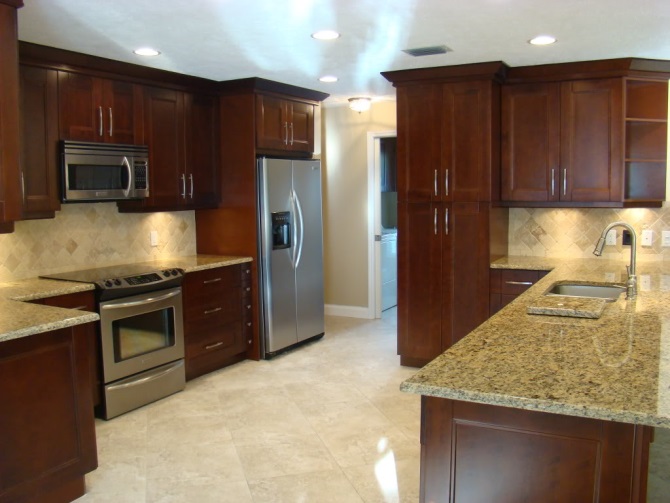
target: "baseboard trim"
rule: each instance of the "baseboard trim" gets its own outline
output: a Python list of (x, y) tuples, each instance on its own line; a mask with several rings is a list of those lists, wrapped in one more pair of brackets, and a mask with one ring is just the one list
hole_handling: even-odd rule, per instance
[(335, 305), (325, 304), (325, 314), (331, 316), (337, 316), (366, 319), (374, 319), (374, 313), (366, 307), (336, 305)]

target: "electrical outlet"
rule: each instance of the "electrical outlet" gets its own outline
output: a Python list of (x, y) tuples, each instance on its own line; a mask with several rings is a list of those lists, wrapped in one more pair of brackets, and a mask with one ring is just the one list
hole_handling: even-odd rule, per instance
[(649, 291), (651, 288), (651, 279), (650, 275), (645, 274), (640, 276), (640, 283), (639, 281), (641, 291)]
[(641, 240), (641, 246), (648, 246), (648, 247), (652, 246), (653, 236), (653, 230), (649, 229), (645, 229), (642, 231)]
[(617, 239), (617, 231), (616, 229), (612, 229), (607, 233), (606, 238), (606, 245), (616, 245)]
[(158, 245), (158, 236), (157, 231), (153, 230), (151, 230), (150, 233), (150, 245), (153, 247), (157, 247)]
[(616, 281), (616, 277), (615, 273), (611, 272), (606, 272), (605, 275), (605, 281), (608, 282), (614, 282)]
[(662, 231), (662, 246), (665, 247), (670, 247), (670, 231)]
[(661, 290), (664, 291), (670, 291), (670, 275), (666, 274), (662, 274), (664, 275), (661, 275)]

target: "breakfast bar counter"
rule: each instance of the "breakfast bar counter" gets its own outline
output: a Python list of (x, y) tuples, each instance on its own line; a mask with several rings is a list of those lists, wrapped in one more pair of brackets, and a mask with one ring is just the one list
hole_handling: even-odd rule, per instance
[[(422, 395), (422, 501), (545, 501), (549, 490), (553, 491), (552, 501), (645, 501), (649, 443), (655, 427), (670, 427), (670, 266), (661, 262), (638, 262), (638, 294), (635, 300), (626, 300), (624, 291), (614, 303), (599, 299), (580, 299), (544, 295), (555, 283), (626, 284), (625, 262), (600, 259), (555, 260), (532, 258), (505, 258), (490, 267), (548, 270), (552, 272), (401, 385), (401, 390)], [(551, 307), (563, 304), (597, 313), (597, 318), (528, 314), (528, 307)]]

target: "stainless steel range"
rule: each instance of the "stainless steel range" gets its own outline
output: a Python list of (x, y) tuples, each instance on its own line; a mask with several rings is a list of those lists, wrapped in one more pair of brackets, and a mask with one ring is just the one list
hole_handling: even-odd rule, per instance
[(102, 417), (109, 419), (184, 389), (185, 384), (183, 318), (181, 286), (184, 272), (179, 269), (150, 270), (146, 265), (132, 264), (41, 276), (46, 278), (88, 283), (93, 283), (96, 287), (98, 309), (100, 316), (99, 333), (101, 345), (104, 388)]

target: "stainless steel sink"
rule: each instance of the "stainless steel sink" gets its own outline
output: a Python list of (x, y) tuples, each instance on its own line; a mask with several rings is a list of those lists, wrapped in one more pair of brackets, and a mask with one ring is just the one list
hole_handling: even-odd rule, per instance
[(621, 294), (627, 290), (624, 286), (616, 285), (602, 285), (590, 284), (568, 283), (556, 283), (544, 294), (548, 296), (559, 296), (589, 298), (602, 298), (609, 302), (613, 302), (617, 300)]

